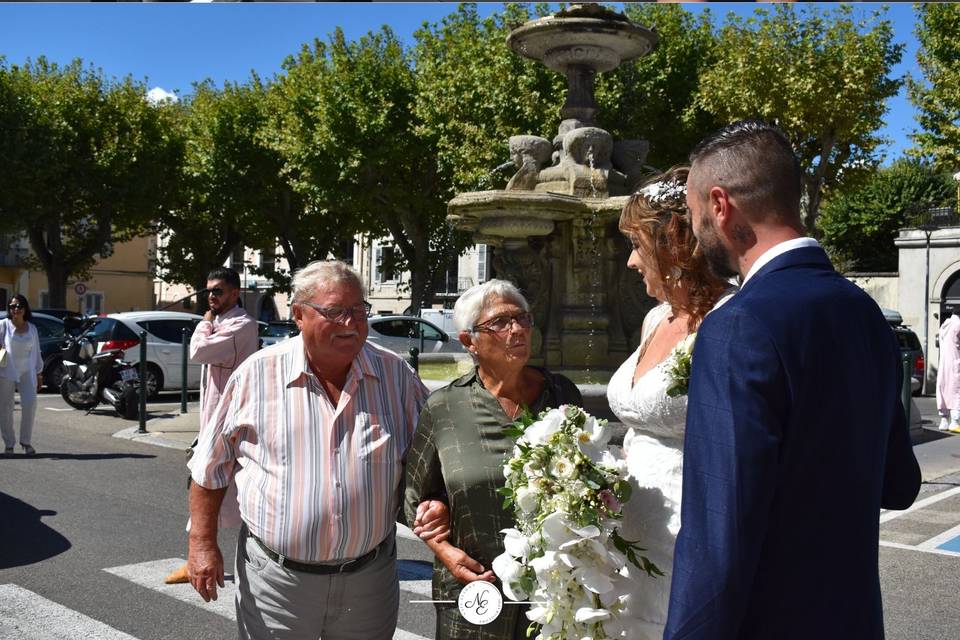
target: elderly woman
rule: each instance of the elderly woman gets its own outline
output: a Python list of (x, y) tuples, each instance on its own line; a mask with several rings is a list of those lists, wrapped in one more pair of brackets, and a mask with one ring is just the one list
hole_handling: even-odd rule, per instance
[[(566, 378), (529, 365), (532, 319), (527, 302), (515, 286), (504, 280), (492, 280), (467, 290), (455, 304), (454, 319), (462, 343), (477, 361), (475, 369), (429, 397), (422, 412), (407, 461), (405, 510), (409, 522), (417, 522), (418, 509), (424, 501), (439, 500), (449, 505), (450, 535), (425, 540), (436, 556), (434, 566), (433, 599), (455, 602), (463, 585), (476, 580), (497, 581), (490, 568), (493, 559), (504, 551), (501, 529), (515, 526), (512, 513), (503, 509), (498, 489), (504, 486), (503, 464), (512, 454), (514, 442), (502, 432), (527, 408), (534, 413), (563, 404), (582, 404), (581, 396), (575, 385)], [(455, 604), (437, 604), (436, 639), (508, 640), (525, 638), (528, 625), (523, 606), (505, 606), (496, 621), (481, 627), (462, 619)]]

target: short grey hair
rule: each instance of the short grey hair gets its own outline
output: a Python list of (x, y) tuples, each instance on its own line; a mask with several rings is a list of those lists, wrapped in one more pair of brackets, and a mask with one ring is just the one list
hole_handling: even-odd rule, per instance
[(362, 292), (363, 288), (362, 279), (355, 269), (341, 261), (333, 260), (317, 260), (309, 263), (294, 273), (292, 280), (292, 302), (297, 303), (307, 301), (314, 297), (318, 289), (344, 284), (354, 286)]
[(483, 308), (495, 300), (499, 299), (517, 304), (526, 312), (530, 311), (529, 304), (518, 288), (511, 282), (499, 279), (493, 279), (481, 284), (475, 285), (461, 294), (454, 307), (453, 321), (459, 333), (472, 333)]

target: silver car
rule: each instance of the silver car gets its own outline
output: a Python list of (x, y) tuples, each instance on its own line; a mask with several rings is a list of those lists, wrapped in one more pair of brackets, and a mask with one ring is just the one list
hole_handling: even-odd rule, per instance
[(415, 316), (395, 316), (371, 316), (368, 321), (369, 327), (368, 341), (405, 356), (409, 355), (410, 348), (422, 349), (422, 353), (467, 353), (461, 342), (444, 332), (432, 323)]

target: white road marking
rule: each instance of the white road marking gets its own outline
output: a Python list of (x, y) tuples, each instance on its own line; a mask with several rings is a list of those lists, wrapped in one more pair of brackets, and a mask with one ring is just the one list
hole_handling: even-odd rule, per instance
[(70, 408), (62, 408), (48, 407), (43, 408), (48, 411), (57, 412), (64, 412), (77, 411), (76, 409)]
[(106, 572), (144, 587), (164, 594), (186, 603), (222, 616), (232, 620), (236, 620), (234, 606), (235, 584), (231, 581), (226, 581), (223, 588), (218, 588), (218, 599), (206, 604), (190, 584), (180, 584), (166, 585), (163, 581), (166, 576), (186, 562), (181, 558), (168, 558), (148, 562), (103, 569)]
[[(163, 583), (164, 577), (182, 564), (184, 560), (180, 558), (169, 558), (153, 561), (104, 569), (108, 573), (206, 610), (232, 620), (236, 619), (234, 604), (235, 586), (232, 581), (227, 581), (224, 588), (218, 588), (218, 599), (205, 604), (190, 584), (167, 585)], [(431, 588), (429, 580), (401, 580), (400, 585), (401, 590), (424, 594), (429, 597)], [(424, 637), (401, 629), (397, 629), (393, 640), (429, 640)], [(91, 634), (85, 636), (71, 635), (61, 636), (49, 636), (50, 640), (64, 638), (95, 637), (99, 640), (113, 640), (113, 637)], [(21, 639), (22, 635), (6, 636), (1, 631), (0, 638), (13, 637)], [(5, 602), (0, 601), (0, 612), (4, 612)], [(126, 639), (130, 636), (118, 636), (117, 640)], [(36, 640), (47, 640), (47, 636), (41, 636)], [(3, 623), (0, 619), (0, 631)]]
[(398, 537), (416, 541), (420, 540), (418, 536), (412, 532), (412, 530), (405, 525), (398, 522), (396, 525), (396, 533)]
[(891, 542), (880, 540), (878, 545), (885, 547), (907, 550), (925, 553), (930, 553), (938, 555), (943, 555), (956, 557), (960, 557), (960, 553), (955, 552), (942, 549), (932, 548), (922, 548), (915, 546), (908, 545), (900, 543)]
[(900, 511), (891, 510), (882, 512), (879, 520), (881, 524), (902, 516), (911, 513), (940, 501), (954, 496), (960, 494), (960, 486), (944, 491), (916, 502), (907, 509)]
[(926, 550), (933, 549), (948, 541), (960, 536), (960, 523), (958, 525), (930, 539), (916, 545), (918, 548)]
[(0, 588), (0, 637), (21, 640), (65, 640), (79, 638), (95, 638), (99, 640), (137, 640), (134, 637), (64, 606), (49, 600), (33, 592), (13, 584), (2, 584)]

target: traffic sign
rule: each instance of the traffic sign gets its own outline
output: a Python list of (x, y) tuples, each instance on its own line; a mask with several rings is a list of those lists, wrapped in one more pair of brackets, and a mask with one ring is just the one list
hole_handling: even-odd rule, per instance
[(87, 286), (83, 283), (76, 283), (74, 287), (74, 292), (75, 290), (76, 295), (81, 296), (85, 294), (87, 290)]

